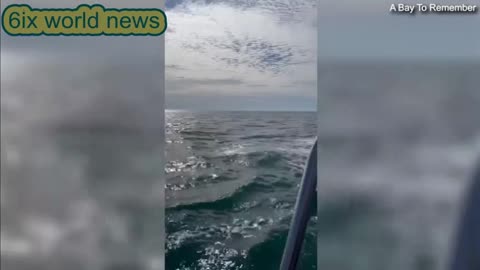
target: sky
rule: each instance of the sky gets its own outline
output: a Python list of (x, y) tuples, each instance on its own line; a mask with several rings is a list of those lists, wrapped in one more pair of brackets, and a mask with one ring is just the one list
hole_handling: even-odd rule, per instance
[(186, 110), (252, 110), (311, 111), (316, 109), (316, 24), (316, 0), (303, 1), (285, 0), (242, 0), (210, 1), (176, 0), (166, 2), (169, 27), (165, 36), (166, 64), (166, 108)]
[[(480, 13), (467, 15), (463, 14), (455, 14), (401, 15), (395, 15), (388, 12), (392, 3), (401, 3), (413, 5), (420, 3), (431, 3), (414, 0), (395, 1), (375, 0), (366, 0), (362, 1), (350, 0), (342, 1), (319, 1), (318, 26), (319, 61), (353, 61), (357, 60), (380, 61), (465, 61), (480, 61), (480, 32), (478, 26), (480, 22)], [(436, 4), (468, 4), (480, 6), (480, 0), (453, 1), (447, 0), (436, 0)]]
[[(46, 62), (54, 63), (60, 61), (76, 66), (87, 59), (112, 56), (117, 58), (118, 64), (136, 71), (138, 75), (158, 74), (158, 89), (166, 92), (166, 109), (208, 110), (315, 110), (317, 88), (316, 59), (323, 60), (419, 60), (432, 59), (463, 60), (480, 59), (480, 37), (477, 26), (480, 22), (480, 15), (456, 15), (400, 16), (387, 13), (391, 1), (376, 0), (356, 1), (320, 1), (317, 8), (317, 0), (210, 0), (206, 1), (186, 0), (167, 0), (166, 7), (169, 25), (165, 38), (165, 71), (162, 64), (164, 43), (155, 39), (118, 37), (101, 38), (50, 38), (46, 37), (12, 38), (2, 33), (2, 70), (14, 65), (22, 65), (20, 58), (32, 63), (36, 57), (52, 59)], [(42, 7), (76, 6), (81, 3), (96, 3), (96, 1), (74, 1), (42, 0)], [(101, 1), (108, 7), (130, 7), (132, 2), (127, 0), (117, 1)], [(136, 7), (164, 6), (162, 1), (144, 0), (135, 2)], [(37, 7), (39, 2), (31, 0), (23, 2)], [(16, 59), (15, 63), (6, 63), (4, 59)], [(9, 5), (9, 1), (2, 1), (2, 7)], [(470, 0), (465, 2), (476, 4), (479, 0)], [(122, 58), (117, 57), (121, 50)], [(439, 4), (448, 0), (439, 0)]]
[[(72, 121), (83, 122), (110, 122), (109, 125), (124, 125), (134, 114), (136, 120), (132, 120), (129, 124), (158, 128), (159, 122), (163, 118), (164, 100), (164, 37), (87, 37), (83, 36), (61, 37), (44, 36), (12, 37), (1, 31), (2, 105), (18, 104), (20, 100), (29, 100), (38, 95), (25, 109), (25, 114), (32, 118), (32, 122), (55, 119), (64, 117), (64, 122)], [(28, 0), (22, 2), (36, 8), (52, 7), (56, 8), (75, 7), (82, 3), (100, 3), (107, 7), (132, 7), (131, 1), (124, 0), (88, 1), (71, 1), (67, 3), (59, 0), (44, 0), (40, 1)], [(164, 8), (163, 2), (154, 0), (135, 1), (135, 7)], [(2, 9), (16, 1), (1, 1)], [(77, 115), (66, 119), (68, 114)]]
[[(225, 109), (268, 110), (314, 110), (317, 91), (315, 58), (321, 61), (466, 61), (480, 59), (480, 37), (478, 30), (480, 19), (479, 15), (440, 15), (436, 14), (407, 16), (389, 14), (389, 8), (393, 1), (374, 0), (318, 1), (310, 0), (303, 1), (287, 0), (262, 0), (258, 1), (244, 0), (213, 0), (207, 1), (175, 0), (166, 2), (169, 26), (166, 36), (166, 109), (207, 110)], [(479, 0), (468, 0), (466, 4), (480, 4)], [(419, 1), (406, 0), (402, 3), (415, 4)], [(438, 0), (438, 4), (452, 3), (447, 0)]]

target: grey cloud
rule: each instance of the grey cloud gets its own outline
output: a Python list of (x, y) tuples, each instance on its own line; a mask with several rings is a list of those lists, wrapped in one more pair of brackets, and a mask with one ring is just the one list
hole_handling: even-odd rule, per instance
[(266, 84), (246, 84), (247, 87), (265, 87), (268, 85)]
[(298, 81), (294, 81), (290, 84), (284, 87), (296, 87), (300, 88), (304, 87), (308, 88), (315, 87), (317, 84), (317, 80), (296, 80)]
[(167, 69), (176, 70), (187, 70), (187, 68), (186, 67), (182, 67), (178, 65), (172, 64), (168, 65), (165, 65), (166, 70)]
[[(477, 25), (480, 25), (480, 16), (456, 14), (455, 15), (439, 14), (394, 15), (389, 13), (390, 3), (382, 0), (356, 1), (351, 0), (342, 2), (319, 2), (318, 33), (318, 56), (320, 60), (407, 60), (459, 60), (480, 59), (480, 37)], [(415, 0), (403, 2), (409, 4), (416, 4)], [(452, 2), (443, 0), (436, 3), (442, 4)]]
[(218, 111), (225, 110), (229, 111), (242, 110), (265, 111), (314, 111), (316, 108), (316, 100), (310, 97), (288, 96), (216, 96), (212, 95), (196, 96), (171, 94), (166, 97), (166, 101), (169, 109), (178, 110), (197, 110), (202, 111), (207, 110)]
[[(208, 93), (220, 89), (228, 89), (229, 87), (236, 86), (245, 87), (245, 82), (239, 79), (201, 79), (179, 78), (174, 79), (167, 77), (166, 82), (166, 89), (169, 89), (168, 95), (173, 94), (180, 94), (178, 93), (187, 94), (191, 94), (190, 89), (195, 88), (203, 87), (209, 89)], [(228, 92), (223, 92), (223, 94), (228, 94)], [(202, 95), (202, 93), (196, 93), (198, 94)]]
[(225, 62), (227, 65), (232, 66), (246, 65), (256, 69), (261, 72), (269, 71), (275, 73), (279, 73), (283, 67), (289, 64), (292, 60), (294, 54), (299, 54), (295, 49), (286, 44), (272, 44), (271, 42), (263, 40), (250, 40), (247, 38), (235, 38), (233, 34), (229, 33), (229, 38), (224, 42), (213, 42), (212, 47), (220, 49), (227, 49), (237, 54), (236, 57), (215, 57), (215, 59)]
[[(210, 101), (205, 101), (205, 96), (211, 96), (215, 93), (223, 98), (213, 99), (216, 107), (222, 107), (217, 102), (230, 103), (235, 102), (241, 107), (252, 109), (252, 105), (260, 106), (259, 103), (238, 98), (240, 96), (271, 96), (262, 100), (268, 108), (274, 103), (279, 108), (298, 109), (299, 104), (308, 107), (308, 102), (295, 102), (288, 106), (275, 99), (288, 96), (301, 98), (316, 95), (316, 86), (310, 82), (315, 79), (316, 49), (315, 29), (316, 25), (316, 1), (247, 1), (230, 1), (170, 1), (167, 6), (175, 31), (167, 35), (166, 46), (168, 54), (176, 53), (182, 57), (167, 57), (166, 82), (167, 108), (189, 107), (198, 108), (199, 103), (205, 105), (204, 109), (211, 108)], [(191, 101), (196, 98), (203, 101), (198, 103)], [(178, 96), (190, 96), (188, 100)], [(198, 31), (190, 28), (199, 26)], [(234, 23), (243, 20), (242, 24)], [(198, 81), (198, 75), (203, 78)], [(191, 73), (184, 72), (191, 69)]]
[(315, 8), (318, 2), (314, 0), (297, 1), (291, 0), (205, 0), (198, 1), (196, 0), (175, 0), (173, 1), (167, 1), (167, 8), (171, 9), (174, 8), (181, 8), (188, 7), (189, 4), (195, 4), (202, 3), (206, 5), (218, 5), (220, 4), (233, 6), (242, 10), (255, 9), (259, 9), (266, 13), (273, 15), (281, 21), (289, 23), (294, 21), (301, 22), (305, 21), (306, 12), (310, 11), (312, 16), (316, 13)]
[(186, 84), (199, 85), (228, 85), (243, 84), (244, 82), (243, 80), (235, 79), (211, 79), (207, 80), (197, 79), (182, 79), (181, 82)]

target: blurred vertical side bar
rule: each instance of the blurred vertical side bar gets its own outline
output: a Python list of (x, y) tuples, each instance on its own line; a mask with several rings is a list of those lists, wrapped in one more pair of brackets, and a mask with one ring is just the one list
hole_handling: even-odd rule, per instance
[[(470, 179), (480, 153), (480, 93), (479, 89), (480, 57), (479, 13), (453, 13), (389, 12), (393, 4), (398, 8), (399, 2), (390, 0), (342, 1), (319, 1), (318, 34), (318, 238), (317, 246), (318, 269), (395, 270), (447, 270), (457, 241), (456, 231), (461, 230), (460, 238), (469, 240), (460, 253), (470, 258), (479, 256), (478, 247), (472, 244), (477, 233), (466, 224), (466, 231), (456, 227), (464, 211), (462, 203), (471, 192)], [(478, 5), (478, 1), (453, 2), (446, 0), (437, 0), (437, 5), (465, 4)], [(418, 1), (407, 0), (400, 3), (418, 8)], [(453, 269), (477, 269), (478, 265), (463, 267)]]
[[(12, 37), (1, 32), (1, 270), (164, 270), (164, 265), (164, 64), (164, 37), (130, 36), (65, 36)], [(164, 0), (119, 1), (105, 0), (94, 3), (110, 8), (164, 8)], [(34, 1), (22, 1), (34, 8), (72, 8), (91, 2), (50, 0)], [(16, 1), (1, 1), (2, 9)]]
[(460, 224), (458, 228), (457, 238), (457, 242), (453, 251), (453, 256), (450, 270), (467, 270), (480, 269), (480, 163), (478, 163), (476, 171), (473, 177), (471, 185), (464, 203), (465, 208), (462, 212)]

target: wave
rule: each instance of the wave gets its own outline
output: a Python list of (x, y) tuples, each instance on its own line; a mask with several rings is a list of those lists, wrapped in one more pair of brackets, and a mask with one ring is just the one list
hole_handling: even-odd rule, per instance
[(231, 162), (245, 160), (250, 164), (250, 167), (254, 167), (259, 169), (266, 168), (270, 168), (277, 165), (282, 162), (287, 163), (294, 158), (299, 158), (303, 163), (304, 155), (298, 155), (293, 149), (291, 150), (278, 148), (278, 150), (271, 150), (259, 151), (253, 148), (250, 149), (246, 147), (238, 147), (235, 149), (220, 150), (222, 152), (204, 157), (213, 162), (218, 161), (230, 163)]
[(212, 203), (223, 200), (230, 197), (239, 192), (253, 183), (253, 179), (246, 177), (242, 179), (233, 180), (215, 183), (197, 187), (193, 190), (189, 189), (171, 192), (167, 201), (167, 206), (166, 204), (167, 209), (185, 207), (208, 203)]
[[(246, 264), (254, 266), (254, 269), (277, 270), (280, 266), (280, 260), (265, 260), (265, 258), (281, 258), (283, 254), (283, 250), (288, 234), (288, 227), (284, 226), (284, 227), (275, 229), (269, 232), (265, 240), (250, 248), (248, 252), (248, 259)], [(316, 269), (317, 254), (316, 253), (316, 244), (317, 238), (314, 230), (309, 229), (304, 240), (304, 244), (299, 262), (299, 269), (303, 270), (312, 269)]]
[(272, 134), (256, 135), (254, 135), (241, 137), (240, 139), (244, 140), (248, 140), (265, 139), (270, 139), (281, 138), (285, 137), (284, 135), (276, 133)]
[[(275, 113), (251, 114), (247, 113), (223, 114), (182, 114), (175, 115), (169, 121), (174, 130), (166, 138), (183, 142), (167, 149), (167, 157), (175, 162), (169, 162), (167, 177), (167, 203), (166, 216), (167, 244), (166, 269), (209, 269), (213, 270), (258, 269), (253, 263), (259, 263), (264, 257), (252, 258), (258, 254), (251, 250), (265, 242), (274, 244), (277, 251), (281, 249), (281, 243), (275, 241), (275, 232), (286, 235), (303, 167), (316, 131), (308, 115), (280, 115)], [(199, 160), (210, 166), (184, 166), (189, 162), (194, 164)], [(307, 254), (313, 254), (312, 248), (308, 246)], [(315, 265), (310, 260), (309, 265)], [(249, 134), (244, 133), (248, 128)]]

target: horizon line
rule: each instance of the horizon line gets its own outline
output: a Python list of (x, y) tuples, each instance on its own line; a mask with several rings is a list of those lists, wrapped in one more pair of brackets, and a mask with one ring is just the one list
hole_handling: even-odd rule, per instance
[(317, 112), (317, 110), (270, 110), (254, 109), (256, 110), (246, 109), (242, 110), (242, 109), (227, 110), (221, 109), (165, 109), (165, 112)]

